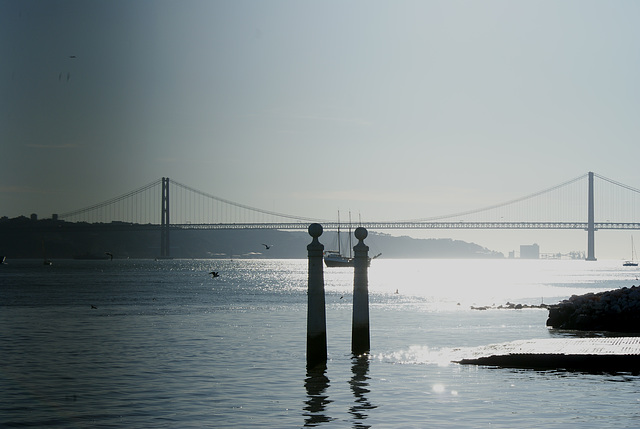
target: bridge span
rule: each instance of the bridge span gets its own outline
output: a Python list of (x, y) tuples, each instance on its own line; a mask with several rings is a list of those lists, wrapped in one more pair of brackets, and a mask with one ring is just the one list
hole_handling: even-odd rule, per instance
[[(362, 226), (370, 230), (530, 230), (587, 230), (587, 260), (595, 260), (595, 230), (640, 230), (640, 190), (590, 172), (581, 176), (551, 188), (499, 204), (444, 216), (398, 221), (364, 221), (352, 222), (353, 226)], [(347, 229), (348, 223), (281, 213), (248, 206), (214, 196), (163, 177), (139, 189), (101, 203), (78, 210), (61, 214), (60, 219), (73, 222), (108, 225), (116, 223), (130, 227), (160, 230), (162, 256), (169, 256), (171, 230), (219, 230), (262, 229), (305, 230), (312, 223), (321, 223), (325, 230)]]
[[(433, 229), (511, 229), (548, 230), (552, 229), (575, 230), (588, 230), (589, 222), (467, 222), (463, 221), (441, 222), (413, 222), (402, 221), (398, 222), (359, 222), (352, 224), (354, 228), (360, 226), (373, 230), (410, 230)], [(207, 224), (170, 224), (171, 229), (211, 230), (238, 229), (268, 229), (291, 230), (306, 230), (310, 223), (292, 222), (278, 222), (274, 223), (229, 223)], [(594, 223), (595, 230), (640, 230), (640, 223), (604, 222)], [(317, 221), (327, 230), (346, 229), (350, 224), (342, 223)]]

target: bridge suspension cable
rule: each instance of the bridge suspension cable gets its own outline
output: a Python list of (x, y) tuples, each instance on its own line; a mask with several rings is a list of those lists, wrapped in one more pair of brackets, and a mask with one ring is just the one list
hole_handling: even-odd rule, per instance
[(598, 177), (598, 178), (608, 182), (636, 193), (640, 193), (640, 189), (635, 188), (625, 184), (618, 182), (614, 180), (598, 174), (594, 172), (594, 176)]
[(173, 184), (183, 189), (198, 195), (235, 207), (262, 214), (301, 221), (316, 222), (324, 222), (328, 220), (321, 220), (312, 218), (286, 214), (261, 209), (238, 203), (215, 196), (204, 192), (183, 184), (172, 179)]
[(59, 213), (59, 218), (63, 219), (68, 218), (77, 217), (92, 211), (96, 211), (115, 204), (125, 200), (136, 195), (147, 191), (152, 188), (159, 186), (161, 182), (161, 179), (158, 179), (137, 189), (131, 191), (122, 195), (118, 196), (106, 201), (96, 204), (80, 209), (60, 214)]
[(543, 195), (575, 183), (588, 177), (588, 173), (580, 176), (555, 186), (515, 199), (505, 202), (477, 209), (446, 215), (403, 221), (400, 222), (429, 222), (434, 221), (454, 218), (476, 214), (505, 207)]

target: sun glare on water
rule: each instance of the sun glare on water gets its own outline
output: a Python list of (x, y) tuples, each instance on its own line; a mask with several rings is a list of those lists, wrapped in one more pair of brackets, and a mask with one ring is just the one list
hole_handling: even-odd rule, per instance
[[(369, 273), (369, 288), (372, 293), (397, 294), (424, 298), (435, 303), (469, 305), (501, 305), (508, 301), (526, 304), (555, 303), (560, 299), (575, 294), (585, 293), (584, 286), (592, 283), (595, 288), (602, 289), (611, 288), (606, 284), (600, 285), (597, 276), (590, 274), (593, 262), (579, 261), (517, 260), (437, 260), (382, 260), (372, 263)], [(617, 276), (612, 272), (612, 280)], [(633, 277), (627, 276), (631, 282)]]

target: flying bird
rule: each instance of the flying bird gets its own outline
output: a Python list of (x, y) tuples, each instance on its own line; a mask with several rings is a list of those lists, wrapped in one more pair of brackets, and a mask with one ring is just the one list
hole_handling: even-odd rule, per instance
[(274, 245), (269, 245), (262, 243), (263, 246), (265, 246), (265, 249), (268, 250)]
[(212, 275), (212, 279), (213, 278), (219, 277), (219, 273), (215, 271), (211, 271), (213, 272), (208, 273)]

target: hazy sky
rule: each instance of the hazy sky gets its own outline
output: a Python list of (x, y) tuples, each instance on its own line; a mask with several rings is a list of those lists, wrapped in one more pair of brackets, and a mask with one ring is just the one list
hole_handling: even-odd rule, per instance
[[(367, 220), (424, 218), (482, 207), (536, 192), (592, 171), (639, 188), (640, 132), (640, 1), (163, 1), (58, 1), (0, 0), (0, 214), (11, 217), (36, 213), (43, 217), (84, 207), (121, 194), (165, 176), (214, 195), (248, 205), (307, 217), (334, 218), (337, 209), (357, 211)], [(577, 234), (577, 250), (585, 250), (586, 233)], [(618, 243), (625, 257), (627, 243)]]

